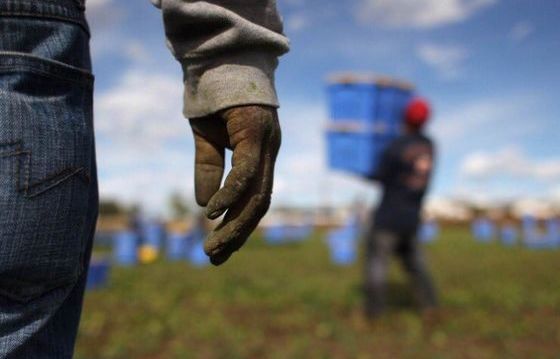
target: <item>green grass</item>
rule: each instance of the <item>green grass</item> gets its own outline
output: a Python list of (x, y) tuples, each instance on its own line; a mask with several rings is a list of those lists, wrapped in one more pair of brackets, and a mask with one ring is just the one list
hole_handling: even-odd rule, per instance
[(361, 264), (341, 269), (330, 264), (326, 246), (319, 235), (303, 243), (271, 248), (258, 238), (253, 238), (247, 246), (223, 267), (196, 269), (184, 263), (161, 263), (133, 268), (120, 268), (113, 271), (109, 288), (87, 294), (76, 354), (76, 358), (225, 358), (477, 358), (560, 358), (560, 251), (532, 251), (521, 248), (504, 248), (497, 244), (476, 244), (464, 230), (448, 229), (443, 232), (442, 239), (425, 249), (441, 296), (442, 308), (436, 317), (424, 318), (415, 310), (405, 278), (396, 264), (391, 276), (390, 300), (393, 304), (386, 315), (372, 324), (363, 320), (361, 308)]

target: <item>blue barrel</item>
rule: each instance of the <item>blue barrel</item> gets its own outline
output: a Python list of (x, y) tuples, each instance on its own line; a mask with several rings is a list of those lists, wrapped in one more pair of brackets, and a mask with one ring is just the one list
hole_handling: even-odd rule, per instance
[(159, 251), (161, 249), (164, 236), (164, 229), (162, 225), (156, 222), (146, 222), (143, 226), (143, 234), (144, 244)]
[(179, 233), (175, 232), (169, 234), (167, 239), (167, 243), (166, 254), (168, 259), (175, 261), (183, 260), (185, 258), (187, 251), (187, 233)]
[(128, 230), (123, 230), (115, 234), (114, 241), (114, 258), (117, 264), (124, 266), (131, 266), (136, 264), (138, 260), (138, 255), (137, 250), (139, 239), (138, 235), (134, 231)]
[(332, 262), (337, 265), (344, 266), (350, 265), (356, 262), (357, 258), (357, 249), (360, 230), (360, 225), (357, 217), (351, 217), (348, 221), (345, 226), (330, 232), (327, 237), (327, 241), (329, 248)]
[(552, 246), (551, 242), (550, 242), (548, 237), (545, 235), (540, 234), (536, 233), (538, 234), (532, 234), (532, 235), (528, 237), (524, 237), (524, 244), (527, 248), (540, 250), (547, 249), (551, 248)]
[(491, 220), (487, 218), (478, 218), (473, 222), (472, 227), (473, 237), (474, 235), (475, 239), (481, 242), (489, 242), (493, 240), (495, 236), (495, 227)]
[(513, 246), (517, 244), (518, 236), (518, 232), (516, 228), (512, 225), (506, 225), (501, 228), (501, 231), (500, 236), (502, 244), (506, 246)]
[(203, 232), (199, 230), (195, 230), (189, 234), (188, 239), (187, 261), (191, 264), (196, 267), (202, 267), (206, 266), (210, 264), (209, 257), (205, 254), (204, 249), (204, 244), (205, 236)]
[(350, 231), (345, 228), (333, 231), (328, 236), (328, 242), (331, 260), (335, 264), (341, 266), (348, 266), (354, 264), (357, 259), (357, 240), (354, 235), (353, 231)]
[(297, 242), (302, 241), (306, 239), (311, 235), (313, 230), (313, 226), (308, 224), (302, 225), (286, 225), (283, 224), (279, 225), (270, 226), (265, 229), (264, 237), (268, 244), (276, 245), (291, 242)]
[(436, 221), (427, 221), (422, 224), (419, 231), (418, 236), (421, 242), (424, 243), (429, 243), (434, 242), (437, 238), (439, 234), (439, 227)]
[(292, 226), (291, 230), (292, 232), (291, 234), (292, 240), (297, 242), (299, 241), (303, 241), (309, 238), (313, 232), (313, 225), (309, 224), (304, 224), (302, 225)]
[(522, 226), (523, 234), (525, 238), (529, 238), (536, 237), (538, 233), (538, 224), (536, 218), (532, 216), (524, 216), (522, 219)]
[(549, 242), (547, 236), (542, 234), (539, 230), (538, 220), (532, 216), (528, 215), (523, 217), (522, 222), (523, 238), (523, 242), (526, 247), (532, 249), (545, 249), (549, 247)]
[(89, 267), (86, 288), (88, 290), (94, 290), (103, 288), (107, 286), (111, 266), (109, 260), (104, 260), (92, 259)]
[(273, 225), (275, 226), (270, 226), (265, 229), (264, 237), (266, 242), (272, 245), (278, 245), (286, 242), (284, 227), (281, 225)]
[(546, 224), (547, 232), (547, 237), (549, 241), (552, 248), (556, 248), (560, 247), (560, 220), (558, 219), (549, 219)]

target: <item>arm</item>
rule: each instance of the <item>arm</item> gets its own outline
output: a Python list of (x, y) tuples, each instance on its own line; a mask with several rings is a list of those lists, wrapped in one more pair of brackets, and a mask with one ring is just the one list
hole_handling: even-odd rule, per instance
[[(196, 148), (195, 169), (195, 191), (198, 204), (206, 207), (207, 218), (216, 219), (225, 213), (222, 223), (210, 234), (205, 244), (205, 250), (213, 264), (218, 265), (223, 263), (242, 246), (269, 208), (273, 184), (274, 167), (281, 140), (280, 128), (276, 111), (278, 103), (274, 86), (274, 71), (277, 66), (279, 56), (288, 51), (288, 40), (282, 34), (282, 26), (274, 0), (211, 0), (203, 1), (181, 0), (152, 0), (162, 10), (168, 46), (183, 68), (185, 85), (184, 104), (184, 114), (189, 119), (194, 135)], [(224, 170), (225, 149), (233, 150), (232, 169), (225, 179), (224, 186), (220, 188)]]
[(203, 117), (224, 109), (241, 105), (263, 105), (279, 107), (274, 86), (274, 72), (278, 63), (278, 57), (288, 51), (288, 40), (282, 33), (282, 25), (274, 0), (218, 0), (202, 1), (180, 0), (152, 0), (162, 11), (168, 45), (176, 59), (181, 63), (184, 73), (185, 88), (184, 101), (184, 113), (187, 118)]

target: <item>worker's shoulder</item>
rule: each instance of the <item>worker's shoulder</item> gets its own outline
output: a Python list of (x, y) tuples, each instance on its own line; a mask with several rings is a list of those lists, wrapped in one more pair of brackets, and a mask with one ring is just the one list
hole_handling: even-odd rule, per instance
[(428, 136), (422, 133), (416, 133), (414, 134), (406, 134), (397, 138), (395, 142), (395, 144), (400, 144), (405, 145), (409, 144), (422, 143), (433, 145), (433, 140)]
[(421, 146), (424, 148), (428, 147), (431, 151), (435, 151), (435, 147), (433, 142), (431, 138), (423, 134), (406, 134), (406, 135), (399, 137), (391, 146), (394, 152), (400, 153), (404, 151), (408, 151), (411, 148), (417, 148), (417, 146)]

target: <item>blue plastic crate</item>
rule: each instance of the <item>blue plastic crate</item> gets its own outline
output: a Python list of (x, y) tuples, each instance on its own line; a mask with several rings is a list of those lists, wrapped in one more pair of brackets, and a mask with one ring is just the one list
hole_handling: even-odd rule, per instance
[(513, 246), (517, 244), (518, 236), (518, 232), (516, 228), (514, 226), (510, 225), (506, 225), (501, 228), (500, 238), (501, 236), (501, 242), (506, 246)]
[(87, 290), (92, 290), (104, 288), (108, 282), (111, 266), (109, 260), (92, 259), (89, 267), (86, 286)]
[(393, 133), (400, 134), (402, 131), (402, 125), (406, 108), (408, 104), (412, 99), (414, 95), (412, 91), (403, 89), (397, 88), (395, 94), (394, 93), (395, 98), (394, 99), (392, 116), (393, 116), (391, 123), (392, 123), (393, 127), (392, 129)]
[(349, 120), (370, 123), (376, 118), (378, 87), (371, 84), (332, 84), (328, 87), (328, 91), (331, 119), (334, 121), (347, 121)]
[(188, 262), (192, 265), (196, 267), (202, 267), (206, 266), (210, 264), (209, 257), (205, 254), (204, 249), (205, 232), (200, 229), (195, 229), (191, 231), (187, 237), (187, 249), (186, 258)]
[(477, 218), (473, 223), (471, 228), (473, 236), (477, 241), (484, 242), (490, 242), (494, 240), (496, 233), (496, 229), (494, 223), (490, 219), (486, 218)]
[(187, 259), (191, 265), (201, 268), (209, 265), (210, 263), (209, 257), (205, 254), (204, 249), (204, 241), (198, 241), (191, 244), (189, 248)]
[(524, 245), (528, 248), (537, 250), (541, 250), (554, 249), (557, 247), (557, 243), (553, 240), (551, 240), (548, 236), (544, 235), (534, 235), (529, 237), (524, 237)]
[(436, 241), (438, 236), (439, 236), (439, 227), (436, 221), (427, 221), (421, 224), (418, 232), (418, 236), (419, 240), (423, 243), (430, 243)]
[(335, 264), (341, 266), (346, 266), (355, 263), (357, 259), (357, 239), (355, 231), (345, 228), (340, 228), (342, 229), (335, 230), (329, 233), (327, 239), (331, 261)]
[(163, 227), (160, 223), (154, 222), (147, 222), (142, 225), (143, 234), (143, 238), (144, 244), (153, 248), (157, 250), (160, 250), (162, 246), (162, 242), (164, 237), (165, 231)]
[(536, 218), (535, 218), (531, 216), (524, 216), (522, 219), (522, 227), (523, 233), (525, 237), (535, 237), (538, 232), (538, 224)]
[(402, 122), (404, 108), (413, 96), (412, 90), (398, 86), (385, 85), (380, 85), (373, 82), (367, 83), (334, 83), (329, 85), (327, 90), (328, 94), (331, 120), (336, 123), (349, 121), (368, 124), (376, 123), (381, 123), (386, 124), (388, 129), (395, 131), (400, 131), (400, 126)]
[(327, 88), (331, 119), (327, 133), (328, 163), (330, 168), (355, 174), (369, 176), (375, 174), (381, 153), (402, 131), (403, 114), (407, 104), (413, 96), (412, 90), (391, 81), (377, 82), (371, 80), (361, 81), (357, 80), (347, 82), (330, 84)]
[(546, 223), (547, 236), (550, 242), (551, 241), (552, 242), (554, 246), (560, 246), (560, 220), (558, 219), (549, 219)]
[(395, 136), (387, 137), (381, 137), (369, 133), (347, 132), (336, 132), (330, 131), (327, 135), (328, 152), (327, 152), (328, 164), (330, 168), (366, 176), (373, 175), (376, 171), (379, 165), (381, 153)]
[(138, 260), (137, 250), (139, 242), (139, 237), (137, 233), (131, 230), (125, 230), (116, 233), (114, 237), (114, 249), (113, 247), (114, 258), (117, 264), (124, 266), (131, 266), (136, 264)]
[(187, 251), (187, 234), (183, 233), (173, 232), (168, 235), (167, 239), (166, 254), (168, 259), (175, 261), (181, 260), (186, 257)]
[(356, 262), (357, 256), (358, 244), (361, 230), (359, 220), (353, 217), (342, 227), (331, 231), (327, 235), (327, 242), (329, 249), (331, 261), (335, 264), (341, 266), (346, 266), (351, 265)]
[(313, 226), (308, 224), (300, 225), (278, 224), (279, 225), (270, 226), (265, 229), (264, 233), (264, 237), (267, 243), (274, 245), (283, 244), (285, 243), (302, 241), (308, 238), (312, 234), (313, 230)]

